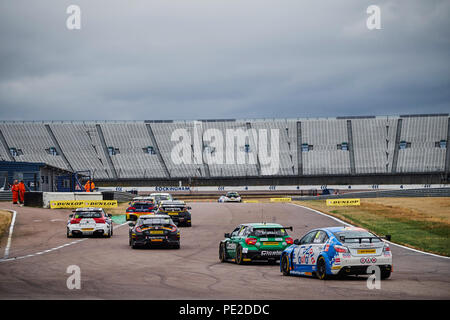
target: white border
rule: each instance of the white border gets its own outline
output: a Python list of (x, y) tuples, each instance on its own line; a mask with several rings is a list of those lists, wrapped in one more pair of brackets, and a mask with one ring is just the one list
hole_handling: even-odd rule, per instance
[(10, 225), (8, 237), (7, 242), (5, 249), (4, 255), (2, 260), (7, 259), (9, 255), (9, 252), (12, 240), (12, 236), (15, 222), (16, 218), (17, 212), (13, 210), (1, 209), (7, 211), (8, 211), (12, 213), (12, 217)]

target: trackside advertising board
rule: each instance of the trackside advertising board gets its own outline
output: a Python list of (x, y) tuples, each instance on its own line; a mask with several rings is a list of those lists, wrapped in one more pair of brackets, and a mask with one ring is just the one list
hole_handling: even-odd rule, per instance
[(359, 206), (360, 204), (360, 199), (329, 199), (327, 200), (326, 201), (326, 205), (329, 206)]
[(72, 208), (84, 208), (89, 207), (112, 208), (116, 208), (118, 205), (117, 200), (63, 200), (61, 201), (50, 201), (50, 208), (52, 209), (67, 208), (67, 209)]
[(283, 198), (270, 198), (270, 202), (290, 202), (291, 200), (291, 198), (289, 197), (285, 197)]

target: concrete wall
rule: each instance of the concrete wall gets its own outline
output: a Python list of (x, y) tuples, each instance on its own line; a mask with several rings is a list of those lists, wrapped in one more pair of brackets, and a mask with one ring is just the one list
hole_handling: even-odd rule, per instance
[(54, 201), (75, 200), (103, 200), (103, 197), (101, 192), (44, 192), (43, 195), (43, 200), (44, 208), (49, 208), (50, 205), (50, 201)]

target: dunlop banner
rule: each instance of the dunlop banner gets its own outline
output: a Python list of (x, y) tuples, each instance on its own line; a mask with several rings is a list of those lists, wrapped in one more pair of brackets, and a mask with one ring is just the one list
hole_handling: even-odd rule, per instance
[(326, 205), (329, 206), (359, 206), (360, 204), (360, 199), (329, 199), (327, 200), (326, 201)]
[(270, 198), (270, 202), (290, 202), (291, 200), (291, 198), (289, 197), (285, 197), (287, 198)]
[(80, 208), (93, 207), (110, 208), (114, 208), (118, 206), (117, 200), (64, 200), (62, 201), (50, 201), (50, 208), (52, 209), (63, 208)]

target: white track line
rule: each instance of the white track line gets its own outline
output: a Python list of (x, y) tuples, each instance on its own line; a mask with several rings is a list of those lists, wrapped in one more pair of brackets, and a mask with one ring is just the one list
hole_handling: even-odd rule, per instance
[[(36, 256), (58, 250), (71, 245), (79, 243), (88, 239), (89, 238), (85, 238), (74, 241), (61, 245), (60, 246), (45, 250), (23, 256), (8, 258), (8, 257), (5, 253), (5, 257), (2, 259), (0, 259), (0, 263), (2, 262), (19, 260)], [(124, 223), (114, 227), (114, 229), (116, 229), (124, 225), (128, 224), (128, 222)], [(7, 247), (8, 249), (8, 253), (9, 251), (9, 247)], [(12, 234), (11, 231), (10, 234)]]
[(9, 255), (9, 252), (12, 240), (12, 236), (15, 222), (16, 218), (17, 212), (13, 210), (4, 210), (7, 211), (12, 212), (12, 218), (9, 230), (9, 233), (5, 250), (3, 259), (7, 259)]
[[(306, 207), (298, 204), (290, 203), (288, 204), (292, 205), (306, 209), (321, 215), (325, 216), (345, 225), (348, 226), (354, 227), (354, 226), (348, 223), (330, 215), (324, 213), (317, 210)], [(392, 245), (396, 246), (415, 252), (423, 254), (432, 256), (446, 259), (450, 259), (450, 257), (440, 255), (422, 251), (405, 246), (398, 244), (385, 240), (387, 242)]]

